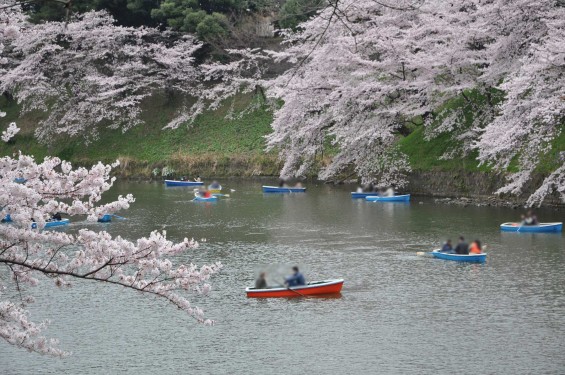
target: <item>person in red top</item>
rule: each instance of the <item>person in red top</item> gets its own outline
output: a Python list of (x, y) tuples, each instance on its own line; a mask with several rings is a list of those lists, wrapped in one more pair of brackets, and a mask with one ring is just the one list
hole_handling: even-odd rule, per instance
[(482, 252), (481, 244), (479, 240), (476, 240), (471, 243), (469, 251), (470, 254), (481, 254)]
[(204, 198), (210, 198), (212, 196), (211, 192), (207, 190), (207, 191), (204, 192)]

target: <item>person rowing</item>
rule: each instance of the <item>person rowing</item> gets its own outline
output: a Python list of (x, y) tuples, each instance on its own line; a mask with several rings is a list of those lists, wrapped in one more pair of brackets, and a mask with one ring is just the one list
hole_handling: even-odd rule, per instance
[(539, 223), (536, 215), (530, 210), (529, 209), (526, 216), (522, 215), (522, 225), (538, 225)]
[(289, 276), (285, 279), (285, 284), (289, 287), (306, 285), (305, 279), (302, 273), (299, 272), (299, 268), (297, 266), (293, 266), (295, 267), (292, 267), (293, 273), (294, 271), (293, 275)]

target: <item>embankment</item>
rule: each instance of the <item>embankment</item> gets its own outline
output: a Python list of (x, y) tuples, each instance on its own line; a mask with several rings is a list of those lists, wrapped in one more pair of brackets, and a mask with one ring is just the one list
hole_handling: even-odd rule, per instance
[[(257, 105), (253, 111), (244, 111), (234, 119), (227, 116), (232, 110), (237, 113), (258, 99), (251, 96), (240, 96), (216, 111), (202, 114), (191, 124), (182, 125), (178, 129), (162, 131), (163, 126), (172, 119), (179, 106), (179, 99), (168, 95), (156, 95), (144, 103), (142, 117), (145, 123), (124, 133), (115, 129), (99, 128), (99, 137), (85, 146), (83, 139), (66, 137), (47, 146), (38, 143), (33, 136), (37, 122), (45, 117), (40, 113), (31, 113), (20, 117), (18, 105), (0, 97), (0, 108), (9, 114), (0, 120), (0, 129), (5, 129), (10, 121), (16, 121), (22, 130), (10, 143), (0, 145), (0, 155), (11, 155), (19, 150), (40, 159), (47, 155), (54, 155), (70, 161), (75, 165), (89, 166), (99, 161), (107, 163), (120, 159), (120, 165), (115, 171), (118, 177), (132, 179), (161, 179), (166, 176), (241, 177), (278, 176), (282, 163), (274, 152), (268, 153), (264, 151), (265, 137), (271, 130), (272, 114), (264, 105)], [(471, 153), (456, 159), (442, 160), (441, 156), (453, 148), (453, 141), (448, 133), (428, 141), (425, 137), (422, 126), (414, 128), (408, 136), (399, 140), (400, 150), (408, 155), (413, 171), (409, 177), (409, 191), (416, 195), (443, 197), (472, 197), (485, 201), (509, 204), (523, 203), (527, 197), (541, 182), (558, 161), (559, 150), (565, 150), (565, 131), (554, 143), (541, 164), (536, 176), (526, 188), (522, 197), (494, 197), (493, 193), (505, 184), (505, 177), (484, 166), (478, 166), (476, 155)], [(560, 204), (558, 197), (549, 197), (546, 204)]]

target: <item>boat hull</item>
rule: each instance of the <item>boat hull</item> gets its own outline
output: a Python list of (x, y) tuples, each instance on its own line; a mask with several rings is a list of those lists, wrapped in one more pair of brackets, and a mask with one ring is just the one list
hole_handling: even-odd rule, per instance
[(487, 253), (463, 255), (459, 254), (449, 254), (440, 252), (436, 250), (429, 253), (436, 258), (446, 260), (456, 261), (461, 262), (484, 263), (486, 262)]
[(554, 223), (541, 223), (538, 225), (523, 225), (520, 223), (504, 223), (500, 225), (501, 231), (512, 232), (519, 232), (538, 233), (557, 232), (561, 232), (563, 226), (562, 222), (556, 222)]
[(165, 180), (166, 187), (167, 186), (202, 186), (203, 184), (203, 182), (191, 181), (187, 181), (169, 180)]
[(304, 193), (306, 190), (306, 188), (292, 187), (286, 187), (266, 186), (262, 186), (263, 192), (266, 193)]
[(406, 195), (385, 196), (379, 196), (373, 195), (365, 197), (366, 201), (383, 202), (409, 202), (410, 200), (410, 194), (404, 194)]
[(292, 297), (311, 296), (331, 294), (336, 294), (340, 293), (344, 282), (343, 278), (342, 279), (329, 280), (318, 282), (313, 282), (306, 285), (286, 288), (287, 287), (280, 287), (265, 289), (246, 288), (247, 297), (252, 298), (271, 298)]
[[(46, 221), (44, 228), (44, 229), (49, 228), (55, 227), (68, 225), (70, 221), (70, 220), (65, 218), (65, 219), (58, 220)], [(33, 222), (32, 224), (32, 228), (35, 229), (37, 228), (37, 223)]]
[(112, 216), (108, 214), (105, 214), (105, 215), (98, 219), (98, 222), (104, 223), (111, 222)]
[(193, 200), (193, 201), (208, 202), (214, 202), (218, 201), (218, 197), (217, 196), (207, 197), (209, 198), (196, 196)]
[(362, 193), (356, 192), (351, 192), (351, 198), (354, 199), (363, 199), (369, 196), (374, 196), (377, 194), (374, 192), (360, 192)]

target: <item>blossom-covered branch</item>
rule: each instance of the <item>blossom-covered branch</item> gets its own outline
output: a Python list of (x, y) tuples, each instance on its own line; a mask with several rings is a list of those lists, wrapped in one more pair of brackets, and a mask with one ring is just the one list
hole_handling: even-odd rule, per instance
[[(124, 130), (141, 123), (140, 114), (140, 103), (158, 90), (181, 92), (187, 96), (198, 97), (198, 74), (194, 64), (194, 53), (202, 46), (193, 37), (149, 28), (132, 28), (116, 26), (113, 19), (106, 12), (88, 12), (69, 22), (50, 22), (34, 25), (27, 22), (18, 9), (14, 7), (9, 14), (0, 13), (0, 34), (4, 35), (1, 41), (3, 49), (0, 64), (0, 92), (8, 92), (20, 103), (23, 113), (35, 110), (45, 111), (49, 114), (37, 127), (36, 136), (46, 143), (56, 134), (80, 135), (88, 138), (96, 135), (96, 127), (103, 125)], [(187, 113), (195, 112), (202, 104), (198, 100), (194, 108), (187, 107), (179, 116), (186, 118)]]
[[(212, 289), (206, 281), (221, 269), (220, 263), (198, 267), (193, 264), (175, 266), (169, 258), (197, 247), (197, 242), (185, 238), (181, 243), (174, 243), (166, 239), (165, 233), (152, 232), (149, 237), (131, 241), (118, 236), (114, 238), (108, 233), (82, 229), (75, 235), (59, 232), (42, 230), (50, 216), (56, 212), (73, 216), (86, 215), (88, 220), (96, 220), (100, 215), (127, 208), (135, 200), (131, 195), (121, 196), (114, 202), (99, 204), (102, 194), (110, 189), (114, 181), (110, 176), (112, 166), (99, 163), (90, 169), (82, 168), (74, 169), (71, 164), (56, 158), (47, 158), (39, 164), (31, 157), (20, 154), (16, 157), (0, 157), (0, 204), (2, 216), (10, 215), (11, 224), (0, 224), (0, 273), (10, 275), (10, 279), (0, 278), (0, 336), (11, 344), (44, 354), (62, 356), (67, 353), (58, 348), (56, 341), (47, 339), (40, 334), (48, 322), (36, 324), (29, 320), (26, 306), (33, 301), (30, 290), (40, 282), (39, 275), (43, 275), (53, 280), (53, 285), (59, 287), (68, 286), (77, 280), (87, 280), (118, 285), (149, 295), (165, 299), (204, 324), (213, 324), (211, 320), (205, 319), (201, 309), (191, 305), (185, 294), (190, 293), (206, 294)], [(14, 288), (18, 293), (5, 293), (10, 287)]]

